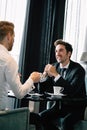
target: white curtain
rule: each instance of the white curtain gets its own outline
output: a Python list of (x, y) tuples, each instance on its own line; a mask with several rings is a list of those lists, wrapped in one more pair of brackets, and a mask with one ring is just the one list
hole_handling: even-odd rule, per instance
[[(3, 20), (13, 22), (15, 26), (15, 39), (13, 48), (11, 52), (10, 52), (13, 57), (14, 57), (18, 64), (19, 60), (20, 50), (23, 34), (24, 26), (26, 14), (27, 10), (26, 11), (27, 4), (27, 0), (0, 0), (0, 21)], [(8, 107), (9, 109), (13, 109), (14, 107), (14, 99), (9, 98)]]
[(72, 59), (76, 61), (80, 62), (80, 57), (81, 59), (82, 52), (87, 51), (87, 13), (86, 15), (87, 9), (87, 0), (66, 0), (65, 14), (64, 29), (64, 35), (63, 39), (71, 43), (73, 47), (73, 51), (74, 50), (72, 55)]
[[(87, 0), (66, 0), (65, 14), (64, 29), (63, 39), (70, 43), (71, 45), (72, 43), (73, 49), (72, 60), (79, 62), (81, 65), (82, 63), (82, 65), (86, 71), (86, 75), (85, 79), (86, 83), (86, 92), (87, 90), (87, 63), (85, 64), (84, 64), (80, 61), (82, 53), (85, 52), (87, 52), (87, 12), (86, 14), (87, 10)], [(86, 55), (85, 57), (87, 57)], [(86, 54), (87, 56), (87, 53)]]
[(14, 23), (15, 27), (15, 40), (13, 48), (11, 52), (12, 55), (18, 63), (19, 60), (19, 56), (21, 43), (22, 37), (24, 26), (25, 17), (26, 13), (27, 0), (0, 0), (0, 21), (2, 20), (6, 20)]

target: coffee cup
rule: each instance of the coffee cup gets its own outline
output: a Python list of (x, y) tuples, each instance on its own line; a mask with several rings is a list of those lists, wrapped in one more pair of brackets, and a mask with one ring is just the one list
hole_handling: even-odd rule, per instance
[(57, 95), (61, 93), (64, 89), (63, 87), (59, 86), (54, 86), (53, 85), (54, 95)]

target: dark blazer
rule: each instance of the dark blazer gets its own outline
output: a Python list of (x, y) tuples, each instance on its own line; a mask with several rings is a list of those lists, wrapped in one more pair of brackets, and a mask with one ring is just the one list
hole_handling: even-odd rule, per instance
[[(48, 79), (44, 82), (40, 84), (40, 86), (41, 92), (45, 92), (45, 91), (49, 92), (53, 92), (53, 86), (60, 86), (64, 87), (64, 89), (63, 93), (67, 95), (68, 96), (69, 96), (68, 98), (76, 97), (79, 98), (84, 97), (86, 96), (85, 81), (85, 71), (82, 66), (78, 63), (74, 62), (70, 60), (70, 63), (68, 69), (66, 70), (66, 74), (64, 79), (63, 80), (62, 76), (55, 82), (53, 78), (54, 77), (48, 77)], [(66, 127), (66, 130), (69, 123), (69, 128), (70, 126), (69, 130), (73, 127), (71, 126), (81, 119), (82, 120), (84, 116), (84, 112), (85, 108), (86, 105), (85, 100), (79, 102), (76, 100), (74, 100), (74, 102), (70, 100), (62, 100), (61, 104), (60, 105), (59, 101), (56, 101), (55, 105), (49, 109), (46, 110), (41, 113), (41, 116), (43, 120), (47, 123), (46, 120), (48, 117), (48, 121), (52, 123), (51, 114), (53, 118), (54, 119), (56, 120), (57, 118), (60, 119), (60, 117), (63, 117), (63, 123), (61, 124), (65, 125), (62, 127)], [(58, 72), (59, 74), (60, 72), (60, 68), (59, 63), (54, 63), (53, 65), (55, 66)], [(49, 126), (49, 124), (46, 124), (47, 125)]]
[[(71, 97), (84, 97), (86, 95), (85, 82), (85, 71), (82, 66), (78, 63), (70, 60), (70, 63), (68, 69), (66, 71), (66, 75), (64, 80), (61, 76), (56, 82), (55, 82), (53, 78), (54, 77), (48, 77), (48, 78), (45, 82), (41, 83), (40, 84), (41, 93), (46, 92), (44, 91), (49, 92), (53, 92), (53, 86), (60, 86), (64, 87), (64, 91), (62, 93), (66, 94)], [(60, 72), (60, 70), (59, 63), (57, 62), (53, 64), (56, 68), (58, 72), (59, 74)]]

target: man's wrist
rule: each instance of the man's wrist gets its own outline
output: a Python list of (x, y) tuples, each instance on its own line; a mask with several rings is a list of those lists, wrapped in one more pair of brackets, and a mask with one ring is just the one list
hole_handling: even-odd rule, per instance
[(58, 73), (54, 73), (54, 78), (56, 78), (59, 74)]

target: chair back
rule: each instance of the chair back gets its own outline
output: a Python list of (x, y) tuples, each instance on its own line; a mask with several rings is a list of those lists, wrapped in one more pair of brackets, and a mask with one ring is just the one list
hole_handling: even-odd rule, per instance
[(87, 106), (85, 109), (84, 116), (84, 120), (86, 120), (87, 122)]
[(25, 108), (19, 108), (11, 110), (1, 111), (0, 112), (0, 130), (29, 130), (29, 113), (30, 115), (29, 108), (27, 107), (23, 107)]

